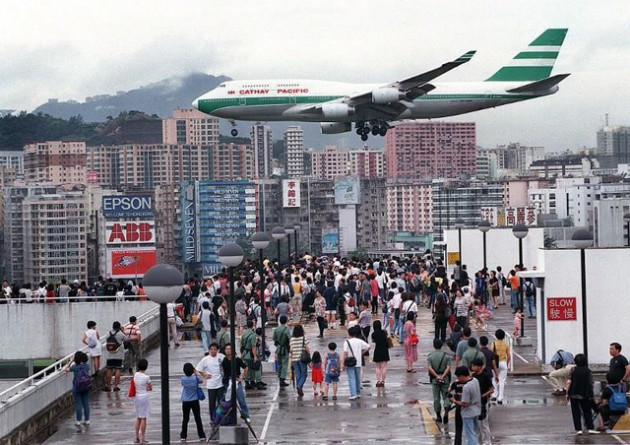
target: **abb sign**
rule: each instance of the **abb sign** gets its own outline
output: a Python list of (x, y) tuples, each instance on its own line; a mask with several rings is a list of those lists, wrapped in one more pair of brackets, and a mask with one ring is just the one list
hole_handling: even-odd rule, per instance
[(108, 223), (106, 229), (106, 243), (110, 244), (151, 243), (155, 243), (155, 234), (154, 223), (149, 221), (141, 221), (139, 222), (124, 222)]
[(577, 320), (577, 308), (576, 297), (554, 297), (550, 298), (547, 298), (547, 321), (566, 321)]

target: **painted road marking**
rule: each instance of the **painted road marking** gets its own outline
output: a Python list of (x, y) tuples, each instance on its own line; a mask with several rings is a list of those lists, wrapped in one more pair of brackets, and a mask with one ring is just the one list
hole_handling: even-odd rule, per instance
[(275, 403), (277, 400), (279, 395), (280, 387), (278, 387), (274, 396), (272, 402), (269, 407), (269, 409), (263, 429), (260, 437), (260, 441), (263, 441), (266, 435), (270, 422), (275, 405)]
[(426, 405), (422, 402), (418, 402), (414, 405), (420, 409), (420, 411), (423, 423), (425, 429), (425, 433), (431, 435), (437, 435), (441, 434), (441, 431), (435, 422)]
[(513, 354), (517, 356), (519, 358), (526, 363), (531, 363), (515, 351), (513, 351)]
[(624, 445), (628, 445), (628, 443), (622, 439), (616, 434), (612, 435), (612, 437), (616, 439), (620, 444)]

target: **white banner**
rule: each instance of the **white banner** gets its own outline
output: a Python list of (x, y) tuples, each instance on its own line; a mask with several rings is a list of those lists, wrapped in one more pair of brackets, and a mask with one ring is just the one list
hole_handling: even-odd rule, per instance
[(300, 182), (298, 179), (287, 179), (282, 181), (282, 185), (283, 205), (284, 208), (299, 208), (300, 206), (301, 195)]

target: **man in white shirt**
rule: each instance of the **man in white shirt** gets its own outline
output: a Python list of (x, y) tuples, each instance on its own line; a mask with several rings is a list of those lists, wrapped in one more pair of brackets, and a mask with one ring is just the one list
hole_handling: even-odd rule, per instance
[[(342, 370), (344, 368), (347, 370), (349, 386), (351, 395), (348, 400), (354, 400), (360, 398), (361, 394), (361, 379), (362, 359), (363, 353), (370, 349), (370, 345), (358, 337), (361, 335), (361, 328), (358, 326), (353, 326), (347, 330), (350, 338), (344, 342)], [(355, 360), (354, 366), (347, 366), (346, 363), (348, 358), (354, 358)]]
[(219, 348), (217, 343), (211, 343), (210, 348), (209, 355), (206, 356), (197, 364), (196, 369), (203, 378), (206, 379), (206, 386), (208, 394), (210, 417), (212, 419), (216, 410), (217, 404), (223, 394), (223, 382), (222, 367), (221, 365), (225, 357), (224, 355), (218, 352)]

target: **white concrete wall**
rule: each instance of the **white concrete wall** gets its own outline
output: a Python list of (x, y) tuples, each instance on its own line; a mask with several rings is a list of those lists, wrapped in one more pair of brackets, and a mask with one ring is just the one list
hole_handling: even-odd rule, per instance
[(63, 357), (82, 347), (81, 337), (89, 320), (94, 320), (97, 324), (97, 329), (102, 337), (110, 330), (114, 321), (126, 324), (131, 315), (139, 316), (157, 306), (153, 302), (126, 301), (124, 302), (90, 302), (55, 304), (32, 304), (2, 305), (0, 312), (0, 321), (4, 334), (0, 336), (0, 359), (5, 360), (56, 358)]
[(357, 233), (356, 228), (357, 222), (356, 209), (356, 205), (347, 205), (345, 206), (339, 206), (339, 244), (340, 254), (343, 256), (348, 254), (348, 253), (357, 249)]
[[(491, 228), (486, 234), (487, 267), (492, 271), (500, 264), (505, 274), (519, 262), (518, 240), (513, 234), (511, 228)], [(463, 264), (467, 265), (467, 269), (470, 275), (483, 268), (483, 234), (478, 228), (462, 229)], [(544, 228), (530, 228), (527, 236), (523, 240), (523, 263), (529, 269), (540, 268), (538, 250), (544, 247)], [(460, 251), (458, 241), (458, 229), (445, 230), (445, 239), (449, 253)]]
[[(595, 364), (604, 364), (609, 362), (610, 358), (608, 351), (610, 342), (618, 342), (622, 344), (625, 354), (630, 348), (630, 333), (627, 328), (628, 321), (630, 317), (630, 290), (626, 274), (627, 267), (630, 263), (630, 248), (616, 248), (604, 249), (592, 248), (586, 250), (586, 294), (589, 362)], [(580, 251), (575, 249), (544, 250), (544, 302), (551, 297), (573, 296), (577, 298), (577, 321), (547, 321), (547, 314), (541, 318), (541, 308), (537, 306), (539, 330), (537, 355), (545, 363), (549, 363), (552, 356), (558, 349), (568, 350), (575, 354), (583, 351), (581, 276)], [(544, 323), (544, 341), (545, 357), (542, 356), (543, 343), (541, 324)]]

